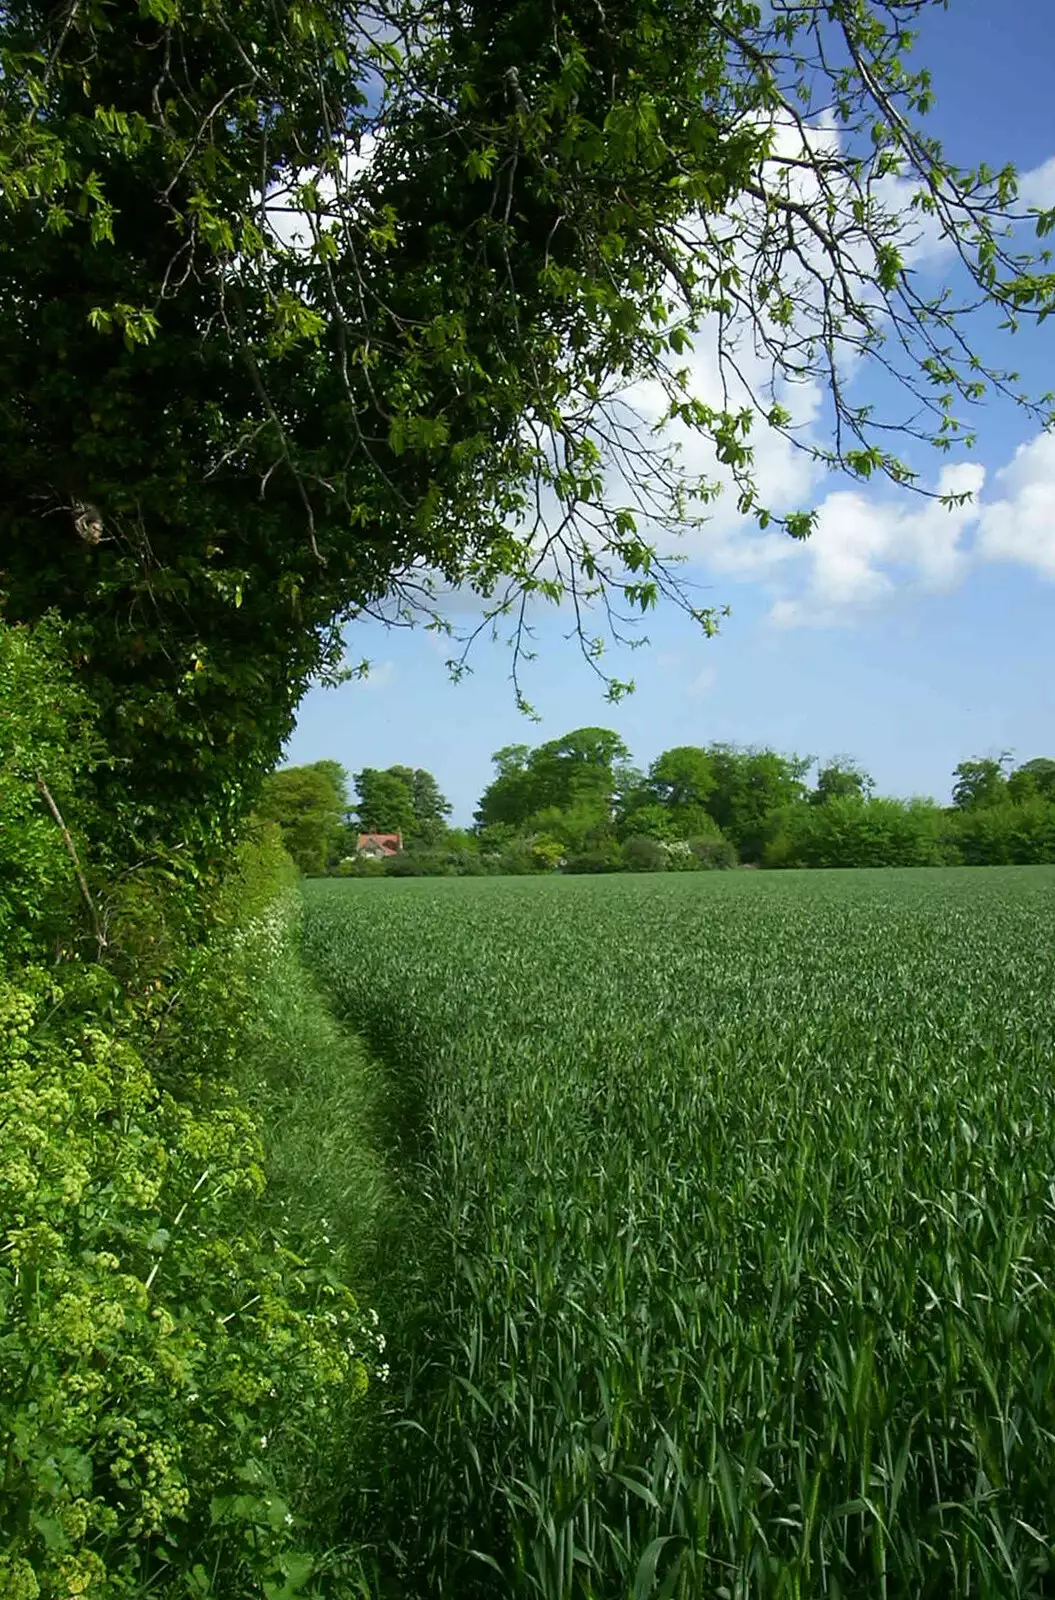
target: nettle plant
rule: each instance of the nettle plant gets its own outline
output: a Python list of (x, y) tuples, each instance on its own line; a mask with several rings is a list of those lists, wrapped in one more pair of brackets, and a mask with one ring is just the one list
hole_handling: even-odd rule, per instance
[[(336, 1275), (305, 1260), (274, 1222), (253, 1228), (253, 1206), (264, 1185), (260, 1140), (225, 1071), (243, 1041), (254, 958), (254, 939), (223, 906), (211, 939), (185, 951), (179, 984), (150, 973), (140, 986), (119, 984), (105, 958), (122, 937), (70, 825), (92, 739), (83, 703), (48, 657), (49, 638), (3, 627), (0, 632), (0, 787), (4, 803), (4, 891), (0, 939), (0, 1447), (0, 1594), (27, 1599), (140, 1593), (147, 1583), (164, 1590), (166, 1570), (183, 1593), (294, 1595), (316, 1587), (296, 1508), (296, 1492), (271, 1468), (276, 1446), (293, 1431), (323, 1443), (336, 1413), (364, 1390), (376, 1337)], [(67, 932), (57, 961), (49, 942), (61, 921), (84, 925), (86, 958)], [(258, 876), (274, 866), (260, 849), (249, 864)], [(83, 736), (62, 742), (58, 730), (81, 722)], [(189, 1074), (174, 1067), (197, 1056), (203, 1066)], [(99, 951), (94, 932), (105, 923), (107, 944)]]

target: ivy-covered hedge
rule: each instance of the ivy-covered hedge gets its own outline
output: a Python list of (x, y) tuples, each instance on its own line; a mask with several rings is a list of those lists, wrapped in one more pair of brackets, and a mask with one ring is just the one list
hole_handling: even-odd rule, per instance
[(261, 1139), (233, 1084), (232, 1067), (259, 1038), (253, 1002), (269, 965), (289, 956), (281, 893), (290, 868), (273, 831), (259, 829), (224, 882), (198, 886), (200, 905), (192, 917), (186, 880), (156, 860), (111, 886), (97, 864), (106, 851), (97, 817), (82, 829), (81, 777), (94, 757), (88, 711), (54, 664), (47, 634), (0, 628), (0, 795), (3, 819), (0, 913), (0, 1595), (10, 1600), (157, 1594), (288, 1597), (322, 1591), (300, 1513), (306, 1487), (274, 1472), (275, 1444), (294, 1433), (321, 1439), (365, 1385), (377, 1339), (346, 1286), (259, 1202), (264, 1182)]

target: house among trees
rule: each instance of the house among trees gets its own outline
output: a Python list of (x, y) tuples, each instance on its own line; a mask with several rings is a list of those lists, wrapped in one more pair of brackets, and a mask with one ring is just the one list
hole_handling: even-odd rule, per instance
[(368, 832), (358, 835), (356, 851), (358, 856), (378, 860), (387, 859), (401, 852), (403, 845), (401, 832), (390, 833)]

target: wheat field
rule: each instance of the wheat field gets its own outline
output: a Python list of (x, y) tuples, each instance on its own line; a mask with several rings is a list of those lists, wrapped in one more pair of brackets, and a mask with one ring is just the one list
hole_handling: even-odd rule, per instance
[(385, 1064), (394, 1109), (390, 1155), (414, 1204), (414, 1224), (386, 1263), (392, 1371), (370, 1501), (391, 1594), (584, 1600), (710, 1597), (1049, 1596), (1055, 1587), (1055, 869), (981, 870), (309, 884), (305, 950), (335, 1009), (362, 1031)]

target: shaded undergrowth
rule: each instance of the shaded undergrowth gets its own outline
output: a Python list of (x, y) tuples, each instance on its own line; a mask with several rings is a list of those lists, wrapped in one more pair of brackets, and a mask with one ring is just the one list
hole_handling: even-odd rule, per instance
[[(258, 1034), (242, 1091), (265, 1137), (268, 1184), (260, 1206), (294, 1237), (319, 1240), (330, 1252), (329, 1271), (376, 1315), (383, 1344), (381, 1374), (347, 1418), (342, 1470), (335, 1474), (319, 1461), (312, 1517), (316, 1539), (357, 1550), (362, 1576), (349, 1592), (405, 1596), (405, 1562), (398, 1535), (414, 1509), (392, 1501), (404, 1476), (396, 1460), (408, 1443), (407, 1396), (420, 1386), (422, 1353), (429, 1348), (428, 1292), (440, 1269), (432, 1228), (427, 1156), (432, 1137), (424, 1083), (424, 1058), (416, 1046), (412, 1018), (385, 1006), (350, 1013), (322, 988), (296, 943), (260, 975)], [(298, 1456), (301, 1473), (319, 1442), (290, 1436), (280, 1447)]]

